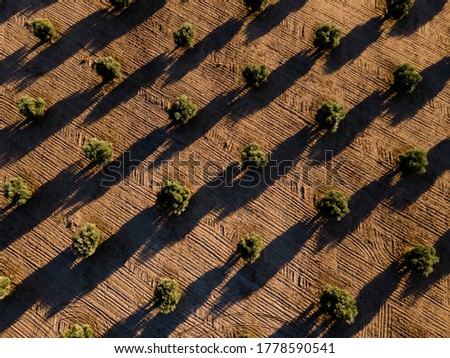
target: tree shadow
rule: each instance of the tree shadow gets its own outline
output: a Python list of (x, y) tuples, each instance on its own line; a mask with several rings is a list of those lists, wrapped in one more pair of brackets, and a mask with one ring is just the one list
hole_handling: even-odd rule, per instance
[[(32, 120), (27, 118), (19, 122), (17, 121), (0, 129), (0, 138), (2, 138), (3, 143), (7, 143), (3, 141), (12, 136), (13, 133), (20, 130), (25, 127), (29, 126), (32, 122)], [(9, 162), (3, 162), (3, 159), (0, 159), (0, 164), (6, 163), (5, 164), (5, 165)], [(0, 158), (5, 155), (0, 154)], [(1, 143), (0, 141), (0, 145), (1, 147)]]
[(27, 63), (23, 65), (16, 75), (23, 76), (17, 88), (22, 89), (28, 86), (38, 78), (53, 70), (84, 48), (96, 53), (102, 50), (113, 41), (121, 37), (145, 21), (158, 10), (164, 6), (166, 0), (159, 0), (155, 1), (139, 1), (134, 4), (116, 16), (114, 11), (109, 11), (106, 9), (99, 10), (83, 19), (69, 28), (67, 32), (62, 34), (60, 39), (40, 52)]
[(64, 127), (73, 120), (79, 116), (94, 103), (98, 95), (101, 85), (101, 83), (90, 90), (73, 94), (61, 100), (49, 108), (44, 118), (31, 121), (26, 119), (19, 124), (16, 124), (6, 130), (6, 134), (2, 129), (0, 132), (0, 166), (5, 166), (14, 161), (22, 158), (31, 152), (41, 144)]
[(377, 41), (381, 35), (382, 31), (382, 26), (385, 20), (386, 19), (380, 16), (370, 19), (365, 23), (357, 26), (351, 30), (348, 34), (343, 37), (339, 46), (331, 52), (326, 61), (326, 72), (331, 73), (338, 70), (346, 64), (358, 58), (369, 46)]
[(448, 138), (439, 143), (434, 147), (429, 150), (427, 155), (429, 163), (426, 173), (421, 175), (407, 175), (404, 177), (397, 183), (391, 203), (397, 210), (404, 210), (415, 202), (434, 185), (434, 184), (446, 171), (450, 170), (450, 162), (448, 159), (448, 155), (450, 152), (450, 139)]
[(141, 307), (137, 310), (131, 315), (115, 324), (106, 332), (104, 334), (101, 338), (135, 338), (138, 334), (143, 328), (148, 320), (148, 315), (155, 309), (154, 305), (148, 305)]
[(127, 222), (114, 234), (100, 245), (95, 254), (77, 265), (65, 274), (67, 280), (71, 281), (76, 281), (78, 277), (83, 277), (83, 286), (78, 288), (71, 294), (66, 294), (59, 299), (57, 303), (51, 305), (52, 309), (48, 314), (48, 318), (53, 316), (72, 302), (80, 299), (93, 290), (102, 282), (106, 280), (115, 272), (120, 268), (140, 249), (145, 245), (147, 252), (148, 261), (164, 248), (172, 245), (178, 241), (178, 237), (173, 235), (165, 235), (165, 219), (154, 205), (140, 212)]
[(243, 24), (244, 20), (230, 19), (227, 22), (216, 28), (212, 31), (202, 40), (197, 44), (196, 44), (194, 49), (189, 51), (185, 51), (181, 57), (168, 69), (168, 76), (164, 84), (172, 83), (183, 78), (188, 72), (193, 70), (199, 66), (211, 53), (218, 52), (229, 43), (234, 36), (239, 32)]
[[(301, 153), (313, 136), (309, 127), (304, 127), (298, 133), (279, 145), (272, 154), (271, 164), (262, 169), (243, 171), (240, 163), (236, 162), (230, 164), (218, 174), (214, 175), (205, 169), (203, 173), (210, 180), (194, 193), (190, 201), (190, 206), (182, 216), (170, 217), (169, 230), (184, 238), (194, 229), (204, 216), (213, 211), (219, 214), (217, 220), (221, 220), (261, 195), (265, 190), (290, 172), (298, 161)], [(142, 259), (146, 259), (144, 249)], [(190, 208), (196, 207), (195, 211)]]
[(362, 288), (356, 299), (358, 310), (359, 312), (355, 319), (355, 322), (350, 325), (337, 321), (333, 324), (325, 334), (324, 337), (329, 338), (346, 338), (353, 337), (367, 326), (375, 317), (380, 311), (385, 303), (397, 288), (402, 278), (402, 274), (399, 271), (398, 263), (394, 262), (371, 281)]
[(440, 92), (444, 89), (450, 77), (450, 56), (448, 56), (441, 59), (441, 60), (425, 69), (421, 73), (423, 80), (412, 94), (398, 95), (393, 98), (389, 105), (389, 111), (393, 114), (392, 125), (396, 125), (406, 118), (412, 117), (431, 100), (438, 96)]
[(320, 309), (316, 307), (315, 303), (311, 303), (306, 310), (301, 313), (298, 317), (285, 325), (281, 326), (278, 330), (271, 335), (270, 338), (296, 338), (315, 337), (319, 336), (320, 327), (317, 323), (318, 319), (322, 313)]
[(175, 239), (167, 240), (160, 232), (163, 223), (159, 215), (153, 206), (136, 215), (121, 227), (116, 233), (101, 244), (94, 255), (74, 265), (74, 255), (69, 248), (58, 255), (43, 267), (35, 271), (18, 285), (16, 287), (14, 293), (15, 297), (13, 305), (6, 307), (0, 323), (0, 333), (6, 329), (15, 322), (38, 301), (48, 309), (46, 318), (52, 317), (74, 300), (78, 300), (93, 290), (102, 282), (109, 278), (114, 272), (120, 268), (144, 245), (151, 247), (154, 254), (164, 247), (173, 243)]
[(103, 97), (85, 119), (85, 124), (90, 124), (105, 116), (115, 108), (133, 98), (142, 87), (146, 87), (152, 85), (163, 72), (170, 62), (166, 54), (161, 54), (153, 59), (145, 65), (141, 67), (121, 82)]
[(37, 48), (42, 44), (40, 42), (34, 46), (28, 49), (24, 46), (20, 48), (13, 53), (4, 58), (0, 62), (0, 84), (6, 83), (12, 76), (13, 78), (18, 68), (19, 68), (23, 65), (24, 59)]
[(386, 108), (386, 104), (385, 104), (389, 97), (389, 93), (380, 91), (375, 91), (347, 112), (346, 119), (340, 123), (337, 133), (327, 133), (315, 143), (311, 149), (310, 157), (317, 160), (327, 151), (331, 151), (335, 157), (351, 144), (357, 138), (359, 134), (366, 130), (373, 121), (381, 115)]
[(67, 215), (71, 215), (84, 206), (95, 200), (99, 199), (115, 186), (120, 184), (129, 185), (128, 180), (134, 171), (140, 171), (144, 177), (151, 178), (152, 164), (147, 167), (143, 163), (146, 159), (160, 147), (167, 140), (167, 133), (172, 124), (169, 124), (154, 130), (148, 135), (143, 137), (134, 143), (115, 160), (111, 162), (91, 177), (69, 198), (59, 207), (61, 209), (71, 208)]
[(270, 32), (273, 28), (277, 27), (280, 23), (292, 13), (301, 9), (308, 0), (281, 0), (275, 5), (269, 6), (265, 11), (254, 18), (248, 25), (246, 29), (247, 39), (247, 43), (250, 43), (265, 35)]
[(12, 17), (20, 13), (28, 17), (32, 14), (46, 7), (51, 5), (58, 0), (30, 0), (25, 1), (15, 0), (2, 0), (0, 8), (0, 24), (2, 24)]
[(285, 265), (291, 261), (313, 234), (318, 224), (313, 220), (309, 222), (299, 222), (290, 228), (285, 232), (270, 242), (263, 250), (259, 259), (253, 264), (248, 263), (243, 266), (226, 284), (220, 300), (212, 309), (213, 314), (219, 314), (231, 305), (247, 298), (266, 285), (281, 269)]
[[(68, 271), (73, 263), (74, 257), (70, 249), (66, 249), (43, 267), (35, 271), (15, 287), (13, 294), (13, 300), (8, 300), (2, 304), (0, 311), (2, 318), (0, 321), (0, 334), (12, 325), (27, 311), (38, 302), (42, 302), (43, 305), (55, 299), (60, 294), (66, 294), (66, 292), (71, 292), (73, 282), (68, 282), (64, 280), (64, 272)], [(60, 277), (57, 282), (52, 279), (55, 275)]]
[(445, 0), (416, 0), (414, 5), (411, 9), (408, 15), (402, 19), (398, 20), (392, 28), (389, 34), (392, 36), (404, 36), (409, 35), (413, 33), (418, 29), (432, 20), (444, 7), (447, 1)]
[(144, 327), (139, 336), (143, 338), (166, 338), (171, 334), (175, 332), (178, 327), (192, 315), (195, 315), (198, 310), (202, 307), (214, 291), (225, 279), (229, 271), (234, 265), (237, 259), (233, 254), (222, 267), (217, 267), (207, 272), (189, 285), (183, 293), (180, 301), (175, 311), (169, 315), (159, 313), (151, 319), (145, 322)]
[(392, 190), (391, 183), (396, 173), (393, 171), (389, 171), (381, 177), (358, 190), (348, 201), (348, 205), (350, 209), (350, 213), (343, 218), (340, 222), (328, 222), (324, 223), (318, 235), (317, 250), (321, 250), (325, 247), (332, 243), (338, 245), (349, 235), (353, 233), (365, 219), (367, 219), (380, 202), (388, 198), (392, 195)]

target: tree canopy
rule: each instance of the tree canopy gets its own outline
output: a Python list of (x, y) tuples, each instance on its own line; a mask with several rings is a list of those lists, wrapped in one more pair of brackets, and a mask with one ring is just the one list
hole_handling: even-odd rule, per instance
[(336, 286), (330, 285), (326, 285), (320, 296), (320, 302), (321, 306), (332, 318), (340, 320), (348, 324), (353, 323), (358, 313), (358, 310), (356, 304), (356, 300), (351, 296), (349, 292)]
[(178, 282), (176, 280), (167, 278), (163, 278), (157, 286), (153, 296), (153, 300), (156, 306), (161, 313), (166, 314), (173, 312), (181, 298)]

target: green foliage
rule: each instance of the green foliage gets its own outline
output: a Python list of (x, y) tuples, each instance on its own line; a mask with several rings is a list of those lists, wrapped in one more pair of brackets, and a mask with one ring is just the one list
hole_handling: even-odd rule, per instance
[(350, 212), (347, 199), (342, 192), (335, 190), (331, 190), (325, 193), (324, 197), (318, 200), (316, 204), (316, 209), (318, 210), (319, 214), (330, 220), (340, 221), (346, 215)]
[(110, 4), (116, 8), (119, 9), (124, 9), (130, 6), (135, 0), (109, 0)]
[(240, 241), (237, 246), (237, 252), (246, 262), (250, 263), (254, 263), (260, 256), (261, 252), (264, 248), (264, 244), (262, 238), (259, 234), (253, 232), (245, 235)]
[(87, 223), (84, 227), (80, 228), (79, 233), (72, 236), (72, 249), (75, 254), (81, 257), (85, 258), (91, 256), (96, 250), (103, 238), (103, 234), (97, 228), (94, 224)]
[(428, 164), (427, 154), (424, 150), (418, 149), (411, 149), (402, 153), (399, 157), (399, 161), (398, 165), (400, 170), (405, 173), (412, 173), (423, 174), (426, 172), (426, 168)]
[(253, 65), (255, 64), (247, 64), (242, 73), (243, 76), (246, 81), (248, 87), (259, 87), (263, 83), (267, 81), (270, 72), (265, 64)]
[(60, 338), (93, 338), (94, 336), (94, 332), (92, 328), (89, 324), (85, 324), (79, 325), (80, 324), (75, 324), (63, 333)]
[(400, 19), (407, 15), (414, 4), (414, 0), (386, 0), (387, 12), (388, 16), (391, 17), (395, 19)]
[(330, 285), (326, 285), (320, 296), (320, 302), (321, 306), (329, 315), (335, 319), (337, 319), (349, 324), (353, 323), (355, 318), (358, 314), (358, 310), (356, 304), (356, 300), (345, 290), (335, 286)]
[(320, 126), (329, 130), (335, 133), (338, 128), (340, 122), (345, 118), (346, 114), (343, 104), (337, 102), (327, 101), (321, 105), (318, 109), (316, 113), (316, 119)]
[(116, 78), (120, 79), (122, 76), (120, 63), (113, 58), (109, 56), (107, 57), (101, 57), (97, 59), (94, 63), (94, 68), (98, 75), (102, 77), (104, 81), (110, 81)]
[(4, 299), (10, 293), (11, 289), (11, 279), (8, 277), (4, 276), (0, 276), (0, 301)]
[(109, 142), (103, 141), (96, 138), (91, 138), (87, 144), (82, 147), (83, 155), (88, 159), (94, 164), (105, 164), (109, 162), (113, 159), (113, 145)]
[(241, 158), (242, 164), (244, 168), (253, 167), (260, 168), (258, 167), (263, 167), (267, 165), (269, 161), (268, 155), (262, 151), (258, 143), (252, 143), (246, 147), (241, 153)]
[(177, 181), (167, 181), (161, 190), (157, 195), (156, 204), (162, 209), (169, 215), (179, 215), (187, 209), (191, 197), (191, 193), (189, 189), (181, 184)]
[(337, 47), (340, 43), (340, 37), (342, 34), (342, 30), (334, 25), (332, 24), (324, 24), (317, 29), (315, 35), (314, 42), (314, 46), (322, 50), (330, 50)]
[(439, 262), (439, 258), (436, 254), (436, 249), (433, 247), (419, 244), (413, 248), (403, 253), (403, 267), (410, 271), (422, 273), (426, 277), (434, 271), (433, 266)]
[(167, 278), (163, 278), (157, 286), (153, 296), (153, 300), (156, 306), (161, 313), (166, 314), (170, 313), (174, 311), (177, 305), (180, 300), (181, 296), (179, 289), (179, 285), (177, 281), (172, 279)]
[(399, 65), (393, 73), (394, 77), (394, 81), (393, 86), (394, 91), (401, 93), (411, 93), (415, 90), (422, 80), (423, 78), (415, 68), (415, 67), (409, 64), (405, 63), (406, 64)]
[(194, 47), (195, 40), (196, 34), (196, 28), (193, 24), (186, 22), (173, 32), (173, 35), (174, 41), (177, 47), (180, 47), (190, 49)]
[(180, 95), (182, 96), (178, 97), (168, 110), (169, 118), (176, 123), (186, 124), (191, 119), (196, 116), (198, 109), (197, 105), (193, 102), (191, 98), (185, 95)]
[(251, 12), (261, 12), (265, 10), (268, 5), (269, 1), (270, 0), (243, 0), (244, 4), (249, 10)]
[(34, 119), (41, 118), (45, 115), (46, 109), (46, 104), (43, 98), (34, 98), (30, 96), (26, 95), (22, 97), (17, 101), (17, 106), (20, 113), (29, 119)]
[(31, 26), (33, 34), (42, 41), (45, 42), (49, 42), (55, 39), (56, 37), (56, 31), (53, 24), (47, 19), (46, 19), (39, 18), (32, 21)]
[(18, 177), (13, 177), (5, 182), (3, 186), (3, 193), (4, 197), (11, 201), (12, 204), (19, 206), (24, 204), (32, 197), (32, 192), (29, 188), (27, 183), (22, 178)]

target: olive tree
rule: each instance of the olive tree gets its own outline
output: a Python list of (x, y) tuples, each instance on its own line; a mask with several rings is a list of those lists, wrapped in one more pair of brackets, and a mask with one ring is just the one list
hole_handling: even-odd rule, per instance
[(9, 277), (5, 276), (0, 276), (0, 301), (4, 299), (7, 295), (8, 296), (11, 291), (11, 280)]
[(268, 154), (263, 151), (258, 143), (251, 143), (241, 151), (241, 160), (243, 168), (247, 168), (251, 167), (256, 168), (267, 166), (269, 159)]
[(344, 119), (346, 115), (346, 111), (344, 108), (343, 104), (338, 102), (326, 101), (319, 107), (316, 113), (315, 119), (319, 123), (320, 127), (324, 128), (332, 132), (336, 132), (338, 128), (340, 122)]
[(267, 81), (270, 72), (266, 64), (261, 64), (257, 65), (253, 64), (247, 64), (242, 73), (243, 76), (246, 82), (247, 86), (252, 87), (258, 87), (262, 84)]
[(94, 164), (105, 164), (109, 162), (113, 159), (113, 145), (109, 142), (100, 140), (96, 138), (91, 138), (86, 145), (83, 146), (82, 149), (84, 156), (88, 159)]
[(94, 336), (94, 332), (92, 328), (89, 324), (75, 324), (72, 326), (63, 333), (60, 338), (93, 338)]
[(394, 77), (393, 87), (392, 85), (393, 90), (399, 93), (412, 93), (417, 87), (423, 79), (419, 72), (417, 71), (415, 67), (407, 63), (397, 66), (393, 73)]
[(262, 251), (264, 247), (264, 243), (262, 238), (258, 233), (253, 232), (243, 236), (239, 242), (237, 246), (237, 252), (245, 261), (249, 263), (253, 263), (259, 258)]
[(400, 19), (407, 15), (414, 4), (414, 0), (386, 0), (387, 14), (388, 16), (393, 18), (396, 19)]
[(178, 283), (176, 280), (167, 278), (162, 278), (156, 287), (153, 298), (155, 305), (161, 313), (166, 314), (173, 312), (180, 300), (181, 296)]
[(110, 4), (117, 9), (124, 9), (130, 6), (135, 0), (109, 0)]
[(103, 235), (99, 229), (94, 224), (88, 223), (84, 227), (80, 228), (79, 232), (72, 236), (72, 249), (75, 254), (81, 257), (85, 258), (91, 256), (96, 250), (99, 245), (103, 239)]
[(348, 324), (353, 323), (358, 313), (358, 310), (356, 304), (356, 300), (351, 296), (349, 292), (336, 286), (330, 285), (326, 285), (325, 289), (321, 292), (320, 297), (320, 304), (323, 309), (333, 318), (344, 322)]
[(315, 33), (314, 42), (314, 46), (322, 50), (331, 50), (337, 47), (340, 43), (340, 38), (342, 34), (342, 30), (334, 25), (332, 24), (324, 24), (317, 29)]
[(191, 98), (186, 95), (182, 95), (173, 102), (168, 110), (169, 118), (175, 123), (187, 124), (191, 119), (195, 117), (198, 111), (198, 108)]
[(404, 252), (402, 257), (403, 261), (402, 263), (404, 268), (409, 271), (421, 273), (426, 277), (434, 271), (433, 266), (439, 262), (439, 258), (436, 254), (436, 249), (433, 247), (419, 244), (411, 249)]
[(243, 0), (244, 4), (250, 12), (260, 12), (264, 11), (267, 7), (268, 6), (269, 0)]
[(48, 19), (38, 18), (31, 22), (31, 28), (34, 35), (35, 36), (43, 42), (50, 42), (56, 38), (56, 31), (54, 26)]
[(169, 215), (179, 215), (187, 209), (191, 197), (191, 193), (189, 189), (177, 181), (167, 181), (160, 191), (158, 192), (157, 197), (156, 204)]
[(45, 114), (47, 110), (45, 100), (41, 98), (34, 98), (28, 95), (24, 95), (16, 103), (20, 113), (24, 116), (29, 119), (35, 119), (42, 118)]
[(98, 75), (102, 77), (104, 81), (110, 81), (114, 79), (120, 79), (122, 76), (120, 63), (110, 56), (106, 57), (101, 57), (95, 60), (93, 66)]
[(331, 190), (327, 192), (322, 198), (318, 200), (316, 204), (316, 208), (321, 216), (323, 216), (328, 219), (336, 221), (340, 221), (344, 217), (350, 212), (347, 199), (341, 191), (335, 190)]
[(427, 154), (424, 150), (420, 149), (411, 149), (404, 152), (399, 155), (398, 166), (400, 170), (404, 173), (410, 173), (425, 174), (428, 163)]
[(14, 205), (19, 206), (25, 204), (32, 196), (32, 192), (29, 188), (28, 184), (23, 178), (17, 177), (13, 177), (6, 181), (3, 186), (3, 193), (4, 197), (10, 201)]
[(196, 28), (193, 24), (186, 22), (173, 32), (173, 36), (176, 47), (179, 47), (189, 49), (193, 48), (195, 43), (196, 32)]

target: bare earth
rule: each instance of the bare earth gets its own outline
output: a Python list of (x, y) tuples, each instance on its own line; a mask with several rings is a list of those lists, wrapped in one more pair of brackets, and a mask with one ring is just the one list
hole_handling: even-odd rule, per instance
[[(14, 293), (0, 304), (0, 337), (56, 337), (73, 322), (91, 323), (99, 337), (228, 337), (251, 331), (262, 337), (450, 337), (449, 163), (450, 143), (449, 32), (450, 2), (417, 0), (411, 15), (397, 23), (382, 18), (384, 0), (279, 0), (262, 17), (248, 16), (239, 1), (140, 1), (116, 17), (108, 11), (107, 1), (26, 1), (0, 0), (0, 180), (20, 175), (30, 182), (36, 194), (26, 205), (12, 211), (1, 197), (0, 271), (13, 277)], [(256, 140), (277, 160), (294, 160), (295, 166), (251, 188), (210, 185), (223, 173), (230, 174), (243, 146)], [(326, 283), (343, 286), (357, 298), (359, 314), (354, 325), (330, 324), (318, 309), (318, 294)], [(90, 167), (81, 154), (81, 145), (92, 136), (112, 142), (126, 181), (116, 176), (109, 188), (99, 185), (109, 174)], [(441, 260), (430, 277), (409, 280), (394, 264), (401, 253), (417, 242), (436, 246)], [(194, 193), (189, 209), (180, 217), (164, 219), (154, 205), (160, 183), (174, 177), (186, 183)], [(314, 201), (330, 188), (338, 188), (348, 196), (351, 213), (340, 223), (324, 224), (315, 220)], [(183, 288), (183, 297), (175, 312), (166, 316), (151, 308), (151, 297), (159, 276), (175, 277)], [(76, 259), (70, 250), (71, 235), (87, 222), (95, 222), (108, 238), (88, 260)], [(402, 62), (414, 63), (425, 79), (412, 96), (388, 97), (392, 70)], [(398, 153), (413, 146), (429, 150), (429, 171), (419, 178), (401, 178), (393, 172)], [(314, 111), (325, 99), (341, 100), (350, 112), (336, 134), (315, 131)], [(201, 109), (197, 118), (185, 128), (171, 128), (165, 111), (173, 99), (184, 92), (193, 97)], [(332, 21), (345, 31), (340, 48), (329, 56), (314, 54), (311, 43), (316, 26)], [(250, 230), (262, 233), (267, 247), (253, 266), (233, 257), (239, 237)], [(44, 122), (25, 124), (14, 103), (24, 93), (45, 98), (50, 109)], [(102, 87), (90, 64), (101, 55), (112, 55), (123, 65), (124, 79)], [(241, 72), (246, 63), (265, 63), (273, 70), (268, 83), (255, 91), (243, 90)], [(36, 17), (49, 17), (55, 24), (61, 37), (52, 45), (38, 45), (25, 23)], [(189, 52), (173, 51), (172, 30), (187, 20), (198, 26), (197, 46)], [(195, 162), (213, 161), (207, 172), (193, 171)], [(136, 168), (120, 157), (126, 151), (142, 164)], [(334, 150), (334, 164), (324, 164), (325, 150)], [(183, 167), (171, 159), (178, 157), (190, 165)], [(315, 166), (305, 179), (304, 166)]]

